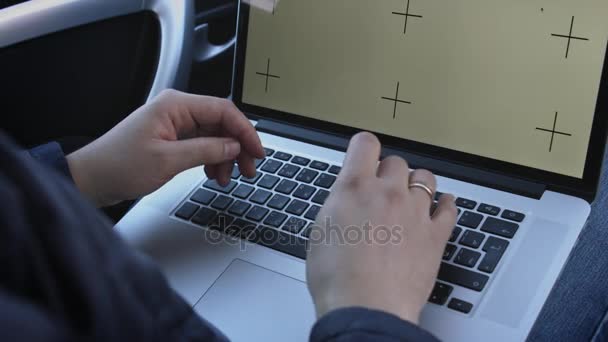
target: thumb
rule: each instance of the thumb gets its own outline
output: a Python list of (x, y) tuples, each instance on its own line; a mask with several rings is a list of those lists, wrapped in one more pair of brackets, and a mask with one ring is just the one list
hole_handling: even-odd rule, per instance
[(234, 161), (240, 153), (241, 147), (237, 140), (230, 138), (203, 137), (171, 142), (169, 143), (167, 152), (173, 157), (169, 158), (174, 161), (174, 167), (178, 172), (202, 165), (214, 165)]

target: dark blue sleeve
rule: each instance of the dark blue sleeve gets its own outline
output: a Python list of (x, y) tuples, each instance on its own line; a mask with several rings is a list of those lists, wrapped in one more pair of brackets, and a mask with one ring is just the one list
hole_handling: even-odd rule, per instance
[(161, 271), (149, 258), (128, 246), (114, 231), (111, 223), (78, 192), (74, 185), (56, 172), (67, 168), (61, 149), (54, 144), (37, 148), (29, 153), (17, 147), (0, 133), (0, 247), (0, 341), (227, 341), (223, 334), (195, 313), (189, 304), (173, 291)]
[(322, 317), (313, 327), (310, 340), (313, 342), (324, 342), (328, 341), (335, 342), (358, 341), (401, 341), (434, 342), (439, 341), (434, 336), (411, 323), (403, 320), (396, 316), (385, 312), (354, 307), (335, 310)]
[(56, 142), (51, 142), (46, 144), (38, 146), (28, 151), (31, 156), (35, 159), (44, 164), (54, 169), (60, 173), (64, 175), (71, 180), (72, 176), (66, 159), (63, 151), (60, 145)]
[(608, 321), (606, 318), (608, 318), (608, 314), (607, 316), (604, 320), (600, 325), (597, 330), (592, 340), (594, 342), (604, 342), (608, 341)]

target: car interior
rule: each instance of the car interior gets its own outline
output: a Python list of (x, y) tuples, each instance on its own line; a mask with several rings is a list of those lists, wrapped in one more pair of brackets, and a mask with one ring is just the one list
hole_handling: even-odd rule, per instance
[[(342, 156), (334, 153), (345, 150), (348, 142), (344, 137), (359, 130), (349, 126), (343, 126), (337, 121), (332, 123), (314, 119), (301, 117), (293, 123), (288, 119), (297, 117), (295, 114), (280, 122), (277, 117), (287, 114), (280, 109), (268, 106), (244, 99), (243, 93), (248, 81), (260, 85), (259, 89), (248, 87), (249, 94), (267, 94), (269, 77), (281, 78), (271, 74), (271, 60), (264, 55), (255, 66), (255, 72), (250, 72), (249, 80), (245, 80), (239, 62), (244, 66), (246, 44), (242, 44), (247, 37), (244, 33), (247, 27), (240, 24), (250, 19), (243, 14), (239, 19), (239, 0), (97, 0), (89, 1), (67, 0), (0, 0), (0, 95), (4, 117), (0, 129), (21, 146), (28, 149), (53, 141), (58, 141), (66, 155), (79, 149), (100, 137), (138, 108), (145, 104), (166, 89), (174, 89), (194, 94), (233, 99), (238, 108), (247, 113), (250, 120), (261, 119), (256, 128), (261, 135), (274, 144), (266, 149), (267, 157), (272, 157), (276, 165), (286, 164), (292, 156), (276, 149), (285, 145), (286, 151), (309, 151), (299, 146), (306, 144), (312, 146), (311, 151), (328, 153), (333, 159), (329, 160), (310, 172), (314, 172), (314, 178), (318, 172), (322, 173), (326, 171), (326, 176), (333, 177), (332, 183), (325, 187), (328, 191), (340, 169), (333, 160), (338, 160)], [(586, 179), (594, 179), (595, 183), (586, 185), (593, 188), (593, 195), (589, 198), (579, 196), (586, 200), (596, 200), (590, 204), (591, 214), (580, 237), (571, 236), (572, 247), (565, 252), (572, 250), (574, 257), (570, 258), (560, 252), (559, 256), (562, 263), (554, 263), (549, 271), (557, 277), (565, 274), (572, 278), (572, 286), (550, 287), (555, 283), (555, 279), (545, 280), (542, 285), (547, 288), (546, 297), (533, 298), (540, 311), (546, 298), (551, 289), (552, 306), (545, 306), (542, 312), (528, 315), (539, 320), (560, 322), (556, 318), (562, 298), (588, 298), (592, 296), (602, 296), (601, 301), (604, 309), (608, 307), (605, 294), (597, 294), (606, 290), (598, 289), (594, 292), (586, 290), (584, 277), (580, 277), (581, 273), (604, 265), (596, 266), (592, 261), (593, 257), (584, 258), (587, 254), (594, 255), (599, 247), (605, 250), (607, 238), (605, 232), (605, 207), (608, 202), (608, 196), (605, 187), (607, 172), (604, 145), (600, 146), (595, 142), (594, 166), (598, 174), (586, 175)], [(460, 154), (455, 154), (454, 160), (432, 159), (431, 152), (444, 151), (429, 145), (419, 144), (428, 150), (420, 154), (392, 153), (405, 157), (413, 168), (427, 168), (441, 177), (458, 179), (454, 183), (457, 189), (465, 183), (474, 183), (473, 193), (485, 194), (482, 188), (489, 184), (498, 184), (492, 190), (508, 192), (511, 184), (524, 190), (516, 195), (531, 198), (530, 193), (541, 193), (535, 200), (539, 200), (546, 189), (539, 184), (531, 182), (519, 182), (506, 173), (482, 168), (476, 169), (472, 167), (478, 161), (476, 155), (467, 155), (470, 159), (460, 158)], [(178, 179), (175, 193), (186, 194), (170, 205), (184, 205), (186, 210), (191, 209), (186, 218), (180, 216), (179, 210), (170, 209), (171, 217), (167, 216), (166, 220), (172, 220), (173, 224), (194, 225), (196, 218), (195, 213), (200, 213), (211, 200), (205, 203), (196, 200), (197, 191), (201, 189), (212, 196), (225, 197), (233, 190), (213, 183), (211, 179), (206, 183), (197, 183), (199, 179), (190, 174), (185, 174), (188, 178)], [(490, 202), (481, 202), (477, 210), (486, 216), (477, 213), (479, 220), (468, 226), (464, 217), (477, 206), (477, 202), (467, 203), (465, 199), (457, 198), (462, 201), (458, 206), (458, 216), (464, 213), (458, 222), (460, 226), (476, 229), (482, 220), (510, 220), (507, 226), (484, 232), (474, 248), (479, 248), (486, 235), (512, 238), (518, 226), (524, 219), (524, 215), (516, 211), (504, 210), (499, 218), (500, 208), (487, 205), (484, 213), (483, 205)], [(137, 206), (146, 206), (146, 198), (121, 203), (101, 209), (117, 227), (122, 220), (144, 226), (147, 221), (130, 217)], [(159, 246), (165, 243), (165, 233), (158, 228), (159, 235), (148, 239), (141, 238), (137, 229), (130, 235), (125, 233), (126, 240), (140, 238), (144, 247), (153, 246), (148, 249), (157, 253), (154, 257), (161, 259), (169, 254), (164, 246), (157, 248), (156, 242)], [(390, 83), (390, 93), (379, 95), (374, 99), (384, 104), (390, 103), (390, 115), (395, 119), (398, 106), (412, 103), (399, 98), (400, 82)], [(558, 118), (557, 113), (550, 112), (553, 126), (536, 126), (528, 132), (550, 140), (549, 152), (553, 145), (555, 134), (561, 139), (571, 135), (555, 129)], [(529, 266), (511, 272), (513, 282), (504, 282), (502, 289), (510, 289), (521, 285), (519, 275), (533, 277), (534, 268)], [(236, 259), (236, 263), (228, 268), (227, 277), (234, 277), (234, 283), (242, 283), (240, 275), (249, 270), (244, 260)], [(181, 265), (170, 269), (176, 272), (169, 274), (170, 280), (190, 280), (188, 272)], [(572, 36), (573, 18), (567, 17), (571, 32), (567, 35), (553, 34), (553, 38), (567, 38), (567, 51), (569, 51), (571, 40), (576, 39), (574, 44), (581, 43), (584, 39)], [(499, 314), (509, 314), (507, 306), (509, 297), (494, 296), (496, 300), (493, 304)], [(579, 327), (589, 330), (596, 329), (604, 321), (608, 327), (608, 314), (600, 321), (587, 312), (589, 317), (579, 321), (589, 321), (589, 327)], [(408, 19), (415, 20), (423, 17), (409, 13), (409, 1), (407, 1), (406, 13), (394, 12), (390, 15), (404, 17), (407, 28)], [(300, 279), (287, 273), (279, 274), (300, 282), (294, 288), (305, 296), (308, 292)], [(608, 102), (604, 93), (599, 93), (598, 112), (606, 113)], [(190, 249), (183, 249), (204, 260), (207, 255), (200, 257), (203, 248), (193, 242)], [(552, 207), (561, 207), (563, 197), (544, 198)], [(543, 244), (525, 247), (551, 250), (551, 239), (546, 239)], [(325, 132), (323, 124), (344, 134), (337, 138)], [(189, 234), (195, 233), (187, 232), (174, 239), (179, 242), (191, 242)], [(307, 166), (310, 160), (303, 158), (305, 162), (293, 167), (298, 169), (287, 178), (292, 178), (303, 167)], [(529, 292), (529, 298), (515, 304), (525, 308), (536, 289), (532, 288)], [(181, 258), (189, 261), (192, 256), (185, 252), (174, 259), (187, 264)], [(265, 284), (261, 282), (259, 288), (268, 292), (269, 297), (276, 296)], [(396, 143), (383, 145), (383, 152), (391, 152)], [(437, 192), (430, 191), (432, 205), (437, 205)], [(205, 303), (209, 308), (220, 307), (223, 301)], [(554, 184), (551, 190), (557, 193), (562, 190), (561, 184)], [(242, 176), (236, 168), (238, 175), (230, 180), (234, 189), (237, 183), (235, 179)], [(143, 208), (144, 215), (152, 207), (151, 203), (155, 200), (161, 202), (157, 197), (149, 201), (150, 208)], [(160, 266), (179, 264), (173, 259), (169, 258), (167, 262)], [(536, 228), (543, 228), (544, 221), (533, 221)], [(528, 260), (521, 257), (517, 265), (528, 265)], [(281, 259), (276, 263), (280, 266), (292, 265)], [(454, 242), (460, 232), (452, 233), (450, 242)], [(517, 227), (510, 235), (504, 230), (513, 226)], [(279, 165), (274, 170), (260, 169), (270, 174), (278, 171)], [(608, 84), (608, 73), (604, 72), (603, 84)], [(254, 256), (266, 262), (265, 255), (261, 253)], [(549, 263), (550, 259), (537, 261), (540, 269), (544, 262)], [(432, 331), (439, 331), (442, 327), (431, 325)], [(557, 247), (546, 254), (551, 258), (553, 252), (558, 251)], [(544, 6), (536, 15), (546, 14)], [(433, 168), (445, 170), (443, 174), (436, 172)], [(501, 255), (488, 273), (492, 273)], [(565, 264), (562, 274), (556, 270)], [(544, 175), (530, 171), (530, 176)], [(239, 182), (249, 182), (243, 175)], [(605, 132), (596, 131), (595, 135), (599, 137)], [(513, 164), (513, 170), (519, 171), (518, 165)], [(512, 325), (502, 324), (517, 329), (517, 323)], [(268, 109), (268, 118), (261, 112)], [(551, 34), (545, 34), (546, 41), (551, 38)], [(459, 179), (451, 174), (465, 175)], [(453, 245), (454, 249), (447, 258), (451, 258), (456, 249)], [(224, 280), (215, 275), (208, 278)], [(334, 173), (329, 164), (339, 170)], [(576, 197), (580, 194), (572, 192), (568, 194)], [(330, 142), (326, 144), (317, 143), (322, 140)], [(210, 219), (199, 225), (208, 225)], [(517, 312), (511, 316), (523, 317)], [(254, 279), (263, 278), (256, 273)], [(540, 340), (539, 335), (529, 335)], [(272, 307), (268, 314), (275, 314)], [(496, 168), (504, 164), (496, 162)], [(231, 321), (233, 316), (227, 317), (226, 321)], [(573, 206), (572, 211), (577, 213), (577, 208)], [(209, 289), (216, 281), (211, 280)], [(289, 156), (282, 160), (281, 154)], [(420, 147), (416, 143), (408, 146)], [(517, 206), (517, 202), (506, 202)], [(599, 123), (608, 125), (596, 120), (595, 125)], [(475, 266), (477, 258), (470, 267)], [(278, 273), (269, 275), (270, 279)], [(258, 182), (257, 177), (251, 184)], [(241, 48), (237, 51), (237, 42)], [(546, 229), (552, 228), (546, 223)], [(483, 247), (483, 253), (489, 252)], [(134, 247), (141, 247), (133, 242)], [(202, 316), (215, 317), (211, 314)], [(578, 228), (583, 229), (582, 222)], [(539, 272), (538, 277), (545, 276)], [(232, 288), (229, 284), (224, 288)], [(260, 261), (261, 266), (267, 265)], [(526, 225), (531, 220), (527, 218)], [(289, 262), (294, 262), (290, 256)], [(206, 286), (203, 294), (207, 293)], [(600, 165), (604, 161), (604, 168)], [(307, 128), (304, 123), (310, 124)]]
[[(197, 94), (224, 97), (230, 96), (237, 10), (237, 0), (196, 0), (191, 9), (187, 1), (183, 6), (173, 6), (171, 2), (151, 1), (112, 0), (98, 2), (99, 11), (75, 6), (67, 7), (60, 15), (67, 20), (35, 25), (38, 31), (24, 30), (0, 43), (0, 71), (3, 80), (0, 85), (5, 110), (20, 113), (3, 122), (2, 129), (24, 147), (32, 147), (53, 140), (59, 141), (66, 155), (99, 137), (164, 88), (173, 88)], [(172, 48), (162, 46), (162, 38), (170, 30), (183, 46), (181, 59), (189, 61), (172, 70), (160, 88), (152, 89), (165, 52)], [(105, 208), (106, 213), (116, 222), (133, 203), (123, 203), (115, 207)], [(19, 0), (1, 0), (0, 5), (0, 16), (12, 14), (7, 11), (13, 6), (27, 1)], [(50, 1), (34, 2), (41, 6), (27, 11), (41, 12), (61, 9)], [(34, 18), (30, 12), (11, 18), (12, 24), (25, 25)], [(181, 16), (183, 26), (178, 29), (164, 21), (172, 16)], [(89, 18), (79, 15), (78, 10), (100, 14)]]

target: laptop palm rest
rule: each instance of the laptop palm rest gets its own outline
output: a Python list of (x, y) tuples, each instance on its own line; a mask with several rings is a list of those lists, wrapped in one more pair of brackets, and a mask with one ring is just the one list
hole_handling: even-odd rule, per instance
[(305, 283), (251, 263), (236, 258), (224, 271), (202, 297), (200, 301), (193, 307), (195, 311), (226, 334), (231, 341), (308, 341), (310, 330), (315, 321), (314, 307)]
[(537, 218), (530, 226), (531, 227), (521, 245), (496, 284), (494, 294), (490, 297), (481, 313), (482, 317), (514, 328), (518, 326), (543, 279), (556, 254), (561, 248), (568, 227), (559, 223)]

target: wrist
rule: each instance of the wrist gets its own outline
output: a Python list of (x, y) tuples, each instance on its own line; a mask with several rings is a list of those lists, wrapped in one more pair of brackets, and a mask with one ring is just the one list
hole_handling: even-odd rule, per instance
[(98, 207), (102, 207), (108, 205), (109, 201), (105, 200), (103, 195), (99, 191), (95, 185), (93, 172), (94, 168), (89, 165), (90, 164), (82, 153), (82, 149), (70, 154), (66, 157), (67, 163), (74, 182), (79, 191), (95, 204)]

